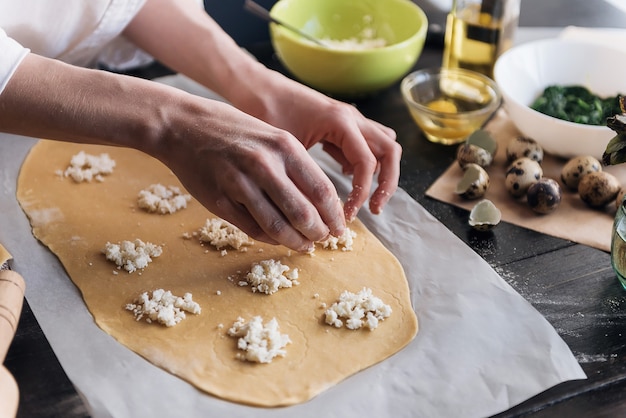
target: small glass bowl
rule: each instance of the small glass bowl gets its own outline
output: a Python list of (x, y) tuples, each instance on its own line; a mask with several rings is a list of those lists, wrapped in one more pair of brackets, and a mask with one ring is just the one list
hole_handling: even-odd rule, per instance
[(409, 74), (402, 80), (401, 87), (402, 95), (412, 117), (425, 135), (430, 141), (447, 145), (457, 144), (464, 141), (469, 135), (483, 126), (499, 107), (502, 101), (502, 95), (496, 83), (488, 77), (480, 73), (464, 69), (431, 68), (416, 71)]

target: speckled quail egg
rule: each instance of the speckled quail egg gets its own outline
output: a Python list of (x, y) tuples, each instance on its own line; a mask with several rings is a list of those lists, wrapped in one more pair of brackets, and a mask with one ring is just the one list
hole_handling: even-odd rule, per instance
[(527, 203), (534, 212), (541, 214), (546, 214), (554, 211), (559, 205), (561, 201), (561, 187), (554, 179), (543, 177), (529, 187), (527, 191)]
[(482, 167), (486, 167), (490, 165), (493, 160), (493, 156), (486, 150), (476, 145), (467, 143), (464, 143), (458, 146), (457, 153), (457, 160), (460, 166), (465, 169), (468, 164), (476, 164)]
[(457, 161), (462, 168), (471, 163), (477, 164), (482, 167), (487, 167), (492, 163), (497, 147), (497, 143), (490, 133), (484, 130), (480, 129), (471, 134), (457, 149)]
[(581, 199), (590, 207), (599, 208), (604, 206), (615, 199), (620, 189), (620, 185), (618, 179), (610, 173), (603, 171), (593, 172), (586, 175), (580, 180), (578, 187), (578, 192)]
[(521, 197), (525, 195), (530, 185), (537, 182), (543, 175), (543, 170), (538, 162), (527, 157), (521, 157), (523, 158), (516, 159), (509, 167), (506, 172), (505, 187), (510, 194), (515, 197)]
[(475, 199), (484, 196), (490, 184), (490, 179), (488, 174), (485, 169), (478, 165), (473, 163), (470, 163), (466, 165), (463, 176), (457, 185), (455, 191), (455, 193), (466, 199)]
[(561, 170), (561, 180), (566, 187), (574, 191), (576, 191), (581, 178), (585, 175), (594, 172), (602, 171), (601, 163), (595, 158), (588, 155), (578, 156), (568, 160)]
[(544, 154), (543, 149), (540, 144), (530, 137), (518, 136), (508, 142), (506, 149), (506, 153), (507, 161), (511, 162), (523, 157), (529, 158), (541, 164), (543, 160)]
[(470, 226), (479, 231), (485, 231), (493, 228), (501, 221), (501, 211), (497, 208), (493, 202), (487, 199), (484, 199), (480, 201), (471, 209), (468, 222)]

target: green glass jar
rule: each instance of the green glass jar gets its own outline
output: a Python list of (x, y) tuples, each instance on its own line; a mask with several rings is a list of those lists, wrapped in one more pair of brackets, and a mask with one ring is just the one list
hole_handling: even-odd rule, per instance
[(622, 286), (626, 289), (626, 196), (617, 209), (612, 230), (611, 251), (611, 264)]

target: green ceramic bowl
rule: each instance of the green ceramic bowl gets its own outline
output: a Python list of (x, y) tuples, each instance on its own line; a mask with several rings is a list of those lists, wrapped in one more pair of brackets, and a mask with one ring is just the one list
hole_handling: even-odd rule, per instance
[[(423, 49), (428, 24), (426, 14), (411, 0), (280, 0), (270, 10), (272, 16), (317, 38), (328, 42), (328, 47), (320, 46), (274, 23), (270, 24), (270, 34), (273, 46), (281, 62), (301, 82), (325, 93), (341, 96), (358, 96), (367, 95), (389, 87), (402, 78), (414, 65)], [(383, 42), (384, 46), (370, 46), (376, 42)]]

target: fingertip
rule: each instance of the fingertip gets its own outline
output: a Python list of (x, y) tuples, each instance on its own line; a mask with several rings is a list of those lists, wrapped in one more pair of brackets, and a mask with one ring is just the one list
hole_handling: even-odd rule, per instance
[(357, 212), (358, 214), (358, 208), (353, 205), (347, 204), (344, 206), (344, 210), (345, 218), (347, 223), (351, 223), (356, 217)]
[(332, 219), (335, 221), (331, 233), (338, 234), (334, 236), (339, 236), (343, 234), (345, 230), (347, 221), (345, 209), (346, 204), (343, 202), (338, 195), (336, 200), (337, 206), (337, 210), (338, 216)]
[(299, 248), (295, 250), (299, 251), (297, 252), (303, 253), (305, 254), (314, 252), (315, 248), (315, 246), (314, 242), (310, 241), (305, 243)]
[(336, 226), (336, 227), (332, 229), (329, 235), (326, 239), (328, 239), (330, 236), (339, 237), (343, 235), (345, 231), (346, 225), (345, 227), (345, 223), (343, 223)]
[(388, 191), (379, 189), (375, 191), (375, 192), (370, 199), (370, 211), (374, 214), (378, 214), (382, 213), (383, 207), (387, 204), (391, 197), (391, 195)]
[(351, 202), (347, 202), (345, 206), (344, 207), (344, 214), (346, 222), (347, 223), (351, 223), (356, 217), (357, 211), (358, 213), (358, 208), (355, 204)]

